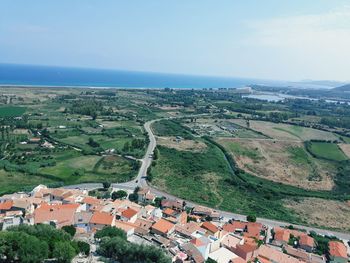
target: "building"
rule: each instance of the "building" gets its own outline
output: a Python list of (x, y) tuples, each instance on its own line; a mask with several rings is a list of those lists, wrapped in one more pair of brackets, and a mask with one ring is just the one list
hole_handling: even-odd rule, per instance
[(348, 262), (347, 249), (343, 242), (339, 241), (330, 241), (329, 244), (329, 254), (330, 262), (333, 263), (344, 263)]

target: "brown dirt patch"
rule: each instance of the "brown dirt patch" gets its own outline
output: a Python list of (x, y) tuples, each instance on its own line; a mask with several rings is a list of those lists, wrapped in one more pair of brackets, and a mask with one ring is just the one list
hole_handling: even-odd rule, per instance
[(201, 152), (206, 149), (207, 145), (204, 143), (199, 141), (182, 139), (177, 141), (175, 137), (157, 137), (157, 143), (160, 145), (165, 146), (169, 148), (173, 148), (180, 151), (186, 151)]
[(350, 231), (350, 207), (347, 203), (338, 201), (320, 199), (316, 198), (306, 198), (300, 201), (290, 201), (292, 200), (285, 201), (285, 207), (292, 209), (296, 213), (304, 220), (311, 224), (325, 227), (342, 229), (343, 230)]
[(350, 158), (350, 144), (338, 144), (338, 145), (344, 153), (346, 156)]
[[(250, 140), (231, 138), (221, 138), (217, 141), (224, 146), (231, 153), (237, 164), (240, 168), (254, 175), (274, 181), (295, 186), (306, 189), (321, 190), (331, 190), (334, 185), (332, 178), (333, 172), (332, 168), (325, 165), (320, 161), (315, 159), (304, 151), (303, 144), (299, 142), (264, 140)], [(309, 161), (302, 159), (296, 159), (293, 153), (293, 150), (299, 151), (305, 155)]]

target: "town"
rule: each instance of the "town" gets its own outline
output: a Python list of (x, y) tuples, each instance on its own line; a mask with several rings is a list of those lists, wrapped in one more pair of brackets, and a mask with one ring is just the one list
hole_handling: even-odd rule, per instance
[[(256, 216), (248, 215), (245, 221), (224, 217), (219, 211), (199, 205), (192, 206), (179, 199), (168, 199), (161, 196), (157, 196), (148, 188), (136, 188), (132, 191), (113, 188), (110, 184), (104, 184), (103, 188), (93, 190), (79, 189), (49, 188), (44, 185), (39, 185), (29, 192), (20, 192), (4, 195), (0, 199), (0, 247), (6, 247), (6, 240), (1, 235), (21, 225), (49, 225), (53, 228), (73, 231), (73, 239), (88, 244), (88, 248), (74, 257), (72, 262), (99, 262), (99, 257), (110, 257), (117, 262), (124, 262), (100, 248), (102, 242), (97, 233), (115, 228), (123, 231), (128, 242), (149, 247), (160, 247), (165, 253), (168, 260), (163, 262), (228, 263), (238, 263), (249, 262), (272, 263), (276, 262), (285, 263), (320, 263), (325, 262), (344, 263), (348, 262), (349, 248), (349, 240), (342, 240), (335, 236), (320, 235), (314, 231), (308, 231), (291, 226), (273, 227), (257, 222)], [(0, 262), (8, 262), (6, 249), (0, 249)], [(95, 197), (98, 191), (107, 191), (111, 193), (109, 198)], [(58, 260), (55, 262), (66, 262)]]

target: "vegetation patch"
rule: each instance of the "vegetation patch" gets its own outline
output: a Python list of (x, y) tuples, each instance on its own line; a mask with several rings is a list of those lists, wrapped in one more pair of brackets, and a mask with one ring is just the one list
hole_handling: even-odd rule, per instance
[(306, 221), (313, 225), (321, 227), (334, 228), (347, 231), (350, 231), (350, 219), (349, 215), (350, 213), (350, 207), (349, 203), (339, 201), (319, 199), (320, 198), (302, 198), (304, 199), (286, 200), (285, 202), (285, 206), (293, 211)]
[(175, 137), (157, 137), (157, 144), (160, 145), (165, 146), (169, 148), (173, 148), (177, 150), (183, 151), (187, 151), (200, 152), (206, 149), (207, 145), (201, 141), (197, 140), (193, 140), (179, 139)]
[(333, 143), (323, 142), (312, 141), (306, 143), (306, 147), (311, 154), (318, 158), (340, 162), (338, 161), (343, 161), (348, 159), (347, 157), (337, 144)]

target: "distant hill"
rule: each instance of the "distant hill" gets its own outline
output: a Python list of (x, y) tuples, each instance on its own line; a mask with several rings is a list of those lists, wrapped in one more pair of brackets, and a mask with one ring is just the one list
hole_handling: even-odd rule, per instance
[(331, 90), (334, 90), (332, 91), (345, 92), (350, 92), (350, 84), (345, 84), (347, 85), (343, 85), (335, 88)]

